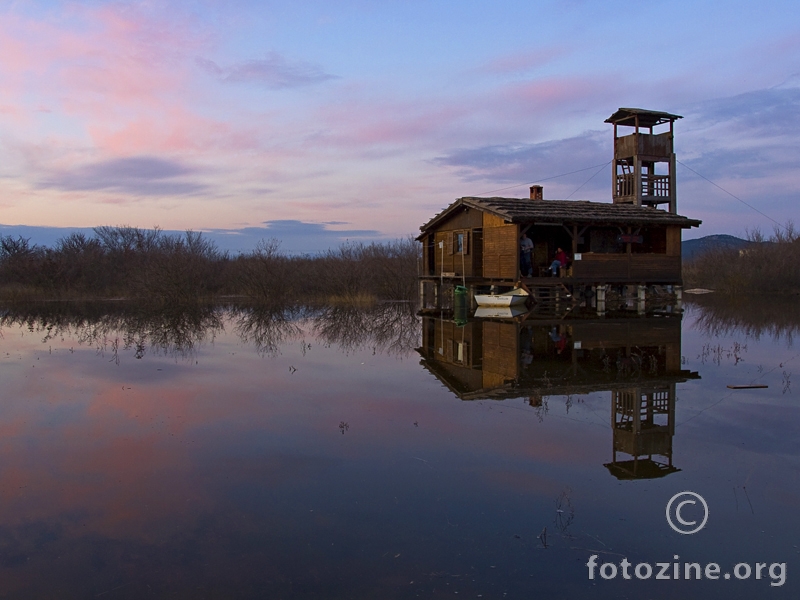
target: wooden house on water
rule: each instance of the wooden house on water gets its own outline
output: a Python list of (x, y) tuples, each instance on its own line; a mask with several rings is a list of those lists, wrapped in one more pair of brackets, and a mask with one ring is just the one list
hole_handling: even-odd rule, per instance
[[(638, 109), (621, 108), (605, 121), (614, 125), (614, 151), (612, 175), (612, 203), (546, 199), (541, 186), (531, 186), (529, 198), (481, 197), (461, 197), (420, 228), (423, 256), (420, 290), (423, 310), (428, 303), (429, 289), (433, 290), (434, 305), (439, 307), (446, 289), (463, 282), (474, 293), (489, 286), (508, 287), (519, 281), (546, 297), (559, 290), (591, 289), (604, 294), (607, 285), (638, 286), (642, 298), (645, 286), (681, 286), (681, 237), (683, 229), (699, 226), (701, 222), (677, 214), (673, 138), (673, 123), (680, 115)], [(532, 241), (531, 270), (527, 273), (521, 272), (521, 237), (524, 233)], [(569, 263), (552, 278), (549, 268), (559, 247), (566, 253)], [(657, 128), (669, 128), (659, 133)]]

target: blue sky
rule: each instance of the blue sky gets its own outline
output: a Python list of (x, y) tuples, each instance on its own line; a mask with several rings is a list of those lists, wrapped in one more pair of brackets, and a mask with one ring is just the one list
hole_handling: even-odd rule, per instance
[[(676, 126), (677, 159), (782, 224), (794, 217), (800, 179), (800, 8), (793, 2), (641, 2), (628, 10), (599, 2), (202, 2), (0, 2), (0, 224), (49, 228), (91, 227), (104, 224), (240, 232), (239, 240), (284, 235), (287, 248), (308, 246), (311, 239), (328, 246), (346, 238), (372, 239), (410, 234), (454, 198), (506, 188), (501, 195), (526, 196), (528, 184), (545, 178), (545, 197), (610, 201), (610, 170), (587, 170), (564, 177), (550, 178), (610, 161), (613, 131), (602, 121), (622, 105), (683, 114)], [(771, 229), (775, 223), (678, 165), (678, 212), (705, 222), (689, 236)]]

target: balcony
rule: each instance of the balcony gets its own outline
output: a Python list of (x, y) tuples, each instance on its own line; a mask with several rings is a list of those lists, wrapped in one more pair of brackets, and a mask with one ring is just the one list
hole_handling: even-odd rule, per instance
[[(670, 175), (661, 175), (641, 174), (641, 191), (642, 199), (658, 203), (660, 201), (667, 202), (670, 198)], [(616, 181), (615, 198), (628, 197), (635, 198), (636, 194), (635, 183), (636, 174), (617, 174)]]

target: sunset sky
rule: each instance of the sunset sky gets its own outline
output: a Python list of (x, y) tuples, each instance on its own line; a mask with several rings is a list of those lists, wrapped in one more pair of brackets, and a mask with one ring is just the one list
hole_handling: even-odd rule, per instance
[(475, 195), (528, 196), (527, 184), (543, 180), (546, 198), (610, 201), (611, 126), (602, 122), (619, 107), (642, 107), (684, 115), (675, 125), (678, 160), (759, 210), (765, 217), (678, 164), (678, 211), (705, 223), (689, 237), (721, 233), (741, 234), (756, 226), (767, 232), (796, 215), (800, 172), (800, 12), (796, 1), (639, 2), (630, 7), (578, 0), (482, 2), (470, 1), (202, 1), (188, 2), (0, 2), (0, 224), (36, 226), (40, 229), (0, 228), (0, 233), (123, 224), (227, 232), (244, 247), (259, 237), (280, 237), (291, 251), (315, 250), (348, 239), (371, 239), (409, 234), (458, 196)]

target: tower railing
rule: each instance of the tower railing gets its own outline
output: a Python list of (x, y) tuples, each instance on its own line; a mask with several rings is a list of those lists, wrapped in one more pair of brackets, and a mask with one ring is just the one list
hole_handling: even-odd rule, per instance
[[(641, 174), (641, 195), (644, 197), (652, 197), (663, 198), (667, 201), (670, 197), (670, 175)], [(617, 174), (616, 181), (615, 197), (627, 197), (636, 195), (635, 182), (635, 173), (628, 173), (626, 174)]]

